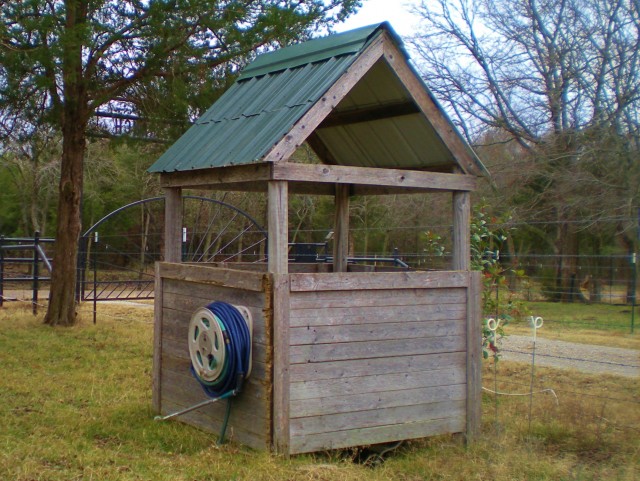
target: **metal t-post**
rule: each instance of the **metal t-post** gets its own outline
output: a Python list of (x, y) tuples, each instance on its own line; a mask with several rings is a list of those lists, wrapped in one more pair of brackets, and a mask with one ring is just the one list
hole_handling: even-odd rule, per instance
[(39, 239), (40, 235), (39, 231), (35, 231), (34, 237), (33, 254), (33, 268), (32, 272), (33, 276), (32, 308), (33, 315), (37, 315), (38, 300), (39, 278), (39, 255), (38, 251)]

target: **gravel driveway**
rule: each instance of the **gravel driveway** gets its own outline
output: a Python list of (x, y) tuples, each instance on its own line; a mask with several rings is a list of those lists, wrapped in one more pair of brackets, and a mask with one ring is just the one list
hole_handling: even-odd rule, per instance
[[(636, 378), (640, 376), (640, 351), (636, 350), (566, 342), (546, 339), (538, 337), (536, 341), (536, 365), (567, 369), (575, 369), (579, 371), (590, 373), (604, 373)], [(520, 362), (531, 363), (533, 342), (532, 337), (528, 336), (509, 335), (503, 338), (501, 346), (502, 359)]]

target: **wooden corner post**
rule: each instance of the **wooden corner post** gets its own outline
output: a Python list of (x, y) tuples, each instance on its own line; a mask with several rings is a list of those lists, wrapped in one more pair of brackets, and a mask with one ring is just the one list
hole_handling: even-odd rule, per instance
[(467, 392), (466, 397), (467, 401), (466, 412), (466, 436), (467, 442), (471, 442), (479, 434), (481, 425), (481, 416), (482, 376), (481, 372), (482, 358), (481, 346), (482, 342), (481, 323), (481, 295), (482, 289), (481, 272), (472, 270), (469, 274), (469, 283), (467, 301), (467, 324), (466, 329), (467, 335), (466, 380)]
[(288, 183), (284, 181), (269, 181), (268, 186), (268, 265), (269, 271), (273, 278), (273, 384), (273, 444), (276, 451), (281, 454), (288, 455), (289, 451), (289, 334), (289, 287), (288, 264)]
[(468, 271), (470, 268), (470, 204), (470, 193), (465, 191), (456, 191), (453, 195), (453, 270)]
[[(165, 188), (165, 195), (164, 257), (164, 262), (181, 262), (182, 201), (182, 188)], [(152, 407), (155, 412), (161, 413), (162, 407), (161, 403), (162, 353), (163, 300), (163, 285), (158, 262), (155, 267), (154, 304), (154, 348), (152, 372)]]
[(334, 259), (333, 264), (334, 272), (346, 272), (347, 268), (349, 244), (349, 184), (336, 184), (335, 205), (334, 247), (333, 252)]
[(182, 188), (165, 188), (165, 217), (164, 262), (180, 262), (182, 255)]
[(466, 346), (466, 437), (468, 443), (476, 437), (480, 429), (481, 407), (481, 286), (480, 272), (469, 272), (471, 267), (470, 230), (471, 213), (470, 198), (470, 193), (465, 191), (453, 192), (453, 215), (454, 219), (453, 234), (453, 270), (468, 271), (467, 305)]

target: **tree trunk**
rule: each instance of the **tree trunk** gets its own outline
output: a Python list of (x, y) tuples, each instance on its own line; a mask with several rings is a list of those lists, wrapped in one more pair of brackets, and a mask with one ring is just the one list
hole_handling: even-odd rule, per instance
[(85, 152), (85, 145), (84, 128), (75, 126), (81, 123), (65, 122), (63, 130), (63, 149), (59, 190), (58, 216), (55, 248), (53, 258), (53, 270), (51, 276), (51, 284), (48, 308), (44, 323), (51, 325), (60, 325), (69, 326), (76, 323), (76, 304), (75, 299), (78, 247), (81, 228), (81, 203), (83, 179), (83, 160)]
[(53, 259), (53, 267), (48, 309), (44, 320), (45, 324), (70, 326), (76, 324), (76, 303), (75, 299), (78, 252), (81, 224), (81, 202), (83, 186), (83, 162), (86, 146), (86, 130), (88, 119), (88, 98), (85, 80), (83, 76), (83, 44), (87, 14), (87, 3), (80, 0), (65, 0), (66, 12), (65, 23), (66, 41), (63, 48), (63, 104), (61, 104), (63, 149), (61, 163), (56, 240)]
[(558, 257), (556, 271), (558, 276), (556, 280), (556, 284), (560, 302), (572, 302), (576, 300), (580, 300), (579, 291), (579, 281), (577, 277), (578, 236), (574, 226), (566, 221), (562, 221), (560, 225), (557, 239)]

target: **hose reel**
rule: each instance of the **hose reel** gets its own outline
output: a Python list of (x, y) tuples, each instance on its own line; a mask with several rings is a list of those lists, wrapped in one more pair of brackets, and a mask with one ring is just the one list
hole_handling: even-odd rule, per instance
[(213, 302), (207, 306), (199, 309), (192, 315), (188, 332), (188, 344), (191, 363), (191, 371), (210, 397), (219, 397), (229, 391), (234, 390), (240, 391), (243, 381), (250, 375), (251, 367), (251, 345), (252, 319), (249, 310), (243, 306), (235, 306), (221, 302)]
[(218, 300), (193, 312), (189, 323), (187, 340), (191, 365), (190, 370), (209, 398), (211, 398), (190, 407), (163, 417), (157, 415), (156, 420), (167, 420), (216, 402), (225, 399), (229, 400), (219, 440), (223, 440), (230, 411), (230, 399), (241, 391), (244, 380), (249, 377), (252, 368), (251, 353), (253, 322), (250, 311), (244, 306), (235, 306)]

